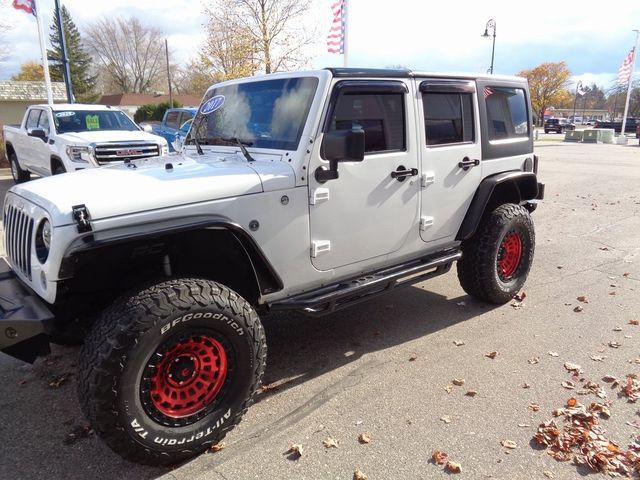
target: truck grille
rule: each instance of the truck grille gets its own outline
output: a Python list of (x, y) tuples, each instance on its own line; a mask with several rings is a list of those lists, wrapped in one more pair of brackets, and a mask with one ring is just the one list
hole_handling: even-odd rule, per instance
[(34, 222), (33, 218), (29, 217), (24, 211), (13, 206), (9, 205), (5, 212), (4, 222), (5, 232), (5, 246), (6, 252), (14, 269), (19, 269), (31, 281), (31, 246), (33, 234)]
[(158, 156), (160, 155), (159, 145), (151, 143), (135, 144), (128, 143), (126, 144), (98, 144), (95, 148), (95, 156), (99, 165), (106, 165), (112, 162), (121, 161), (128, 159), (132, 160), (137, 159)]

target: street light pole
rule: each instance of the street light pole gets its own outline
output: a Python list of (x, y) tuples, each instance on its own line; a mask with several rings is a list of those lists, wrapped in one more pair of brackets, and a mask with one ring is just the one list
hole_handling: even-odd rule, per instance
[(573, 110), (572, 123), (576, 124), (575, 123), (576, 105), (578, 96), (578, 92), (581, 88), (582, 86), (582, 82), (580, 81), (578, 81), (576, 85), (576, 90), (575, 94)]
[(488, 30), (491, 28), (492, 30), (492, 38), (493, 36), (492, 47), (491, 61), (490, 68), (488, 69), (488, 73), (493, 74), (494, 66), (495, 43), (496, 39), (496, 23), (494, 19), (491, 19), (487, 21), (484, 33), (483, 33), (482, 37), (488, 38), (489, 36)]

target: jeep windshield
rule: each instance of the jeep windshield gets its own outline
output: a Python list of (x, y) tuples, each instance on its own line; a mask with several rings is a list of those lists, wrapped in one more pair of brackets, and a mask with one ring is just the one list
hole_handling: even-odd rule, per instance
[(100, 110), (96, 111), (84, 110), (62, 110), (53, 112), (55, 127), (58, 134), (77, 132), (113, 130), (135, 131), (139, 130), (135, 123), (130, 120), (124, 112), (117, 110)]
[(229, 85), (211, 89), (206, 95), (194, 121), (187, 144), (194, 144), (194, 138), (201, 145), (236, 145), (240, 142), (244, 145), (262, 148), (288, 150), (296, 150), (318, 85), (318, 79), (311, 77), (302, 77), (259, 81)]

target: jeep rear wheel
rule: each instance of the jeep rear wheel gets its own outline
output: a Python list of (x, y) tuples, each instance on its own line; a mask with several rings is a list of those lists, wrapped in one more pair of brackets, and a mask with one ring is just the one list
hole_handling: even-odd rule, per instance
[(266, 343), (263, 328), (253, 308), (235, 292), (217, 283), (200, 279), (183, 279), (167, 281), (122, 298), (113, 304), (95, 324), (81, 351), (78, 389), (82, 408), (96, 431), (112, 449), (127, 459), (142, 463), (159, 464), (173, 464), (202, 452), (209, 446), (218, 442), (238, 423), (250, 404), (263, 375), (266, 357)]
[(535, 243), (533, 223), (528, 211), (524, 207), (513, 204), (505, 204), (498, 207), (484, 217), (474, 236), (462, 243), (463, 255), (457, 266), (459, 280), (466, 293), (483, 301), (499, 304), (508, 302), (524, 285), (532, 263)]
[(22, 183), (26, 182), (30, 180), (30, 172), (22, 169), (20, 166), (15, 152), (11, 152), (9, 155), (9, 160), (11, 169), (12, 177), (16, 183)]

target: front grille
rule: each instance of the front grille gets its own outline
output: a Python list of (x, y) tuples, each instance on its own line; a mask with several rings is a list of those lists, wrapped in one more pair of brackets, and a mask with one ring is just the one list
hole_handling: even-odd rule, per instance
[(14, 269), (20, 270), (31, 281), (31, 248), (34, 225), (34, 220), (21, 209), (9, 205), (6, 210), (4, 219), (5, 235), (5, 246), (6, 252)]
[(132, 160), (156, 156), (160, 156), (160, 150), (158, 144), (148, 143), (129, 143), (125, 144), (98, 144), (95, 148), (95, 158), (99, 165), (106, 165), (112, 162), (118, 162), (128, 159)]

